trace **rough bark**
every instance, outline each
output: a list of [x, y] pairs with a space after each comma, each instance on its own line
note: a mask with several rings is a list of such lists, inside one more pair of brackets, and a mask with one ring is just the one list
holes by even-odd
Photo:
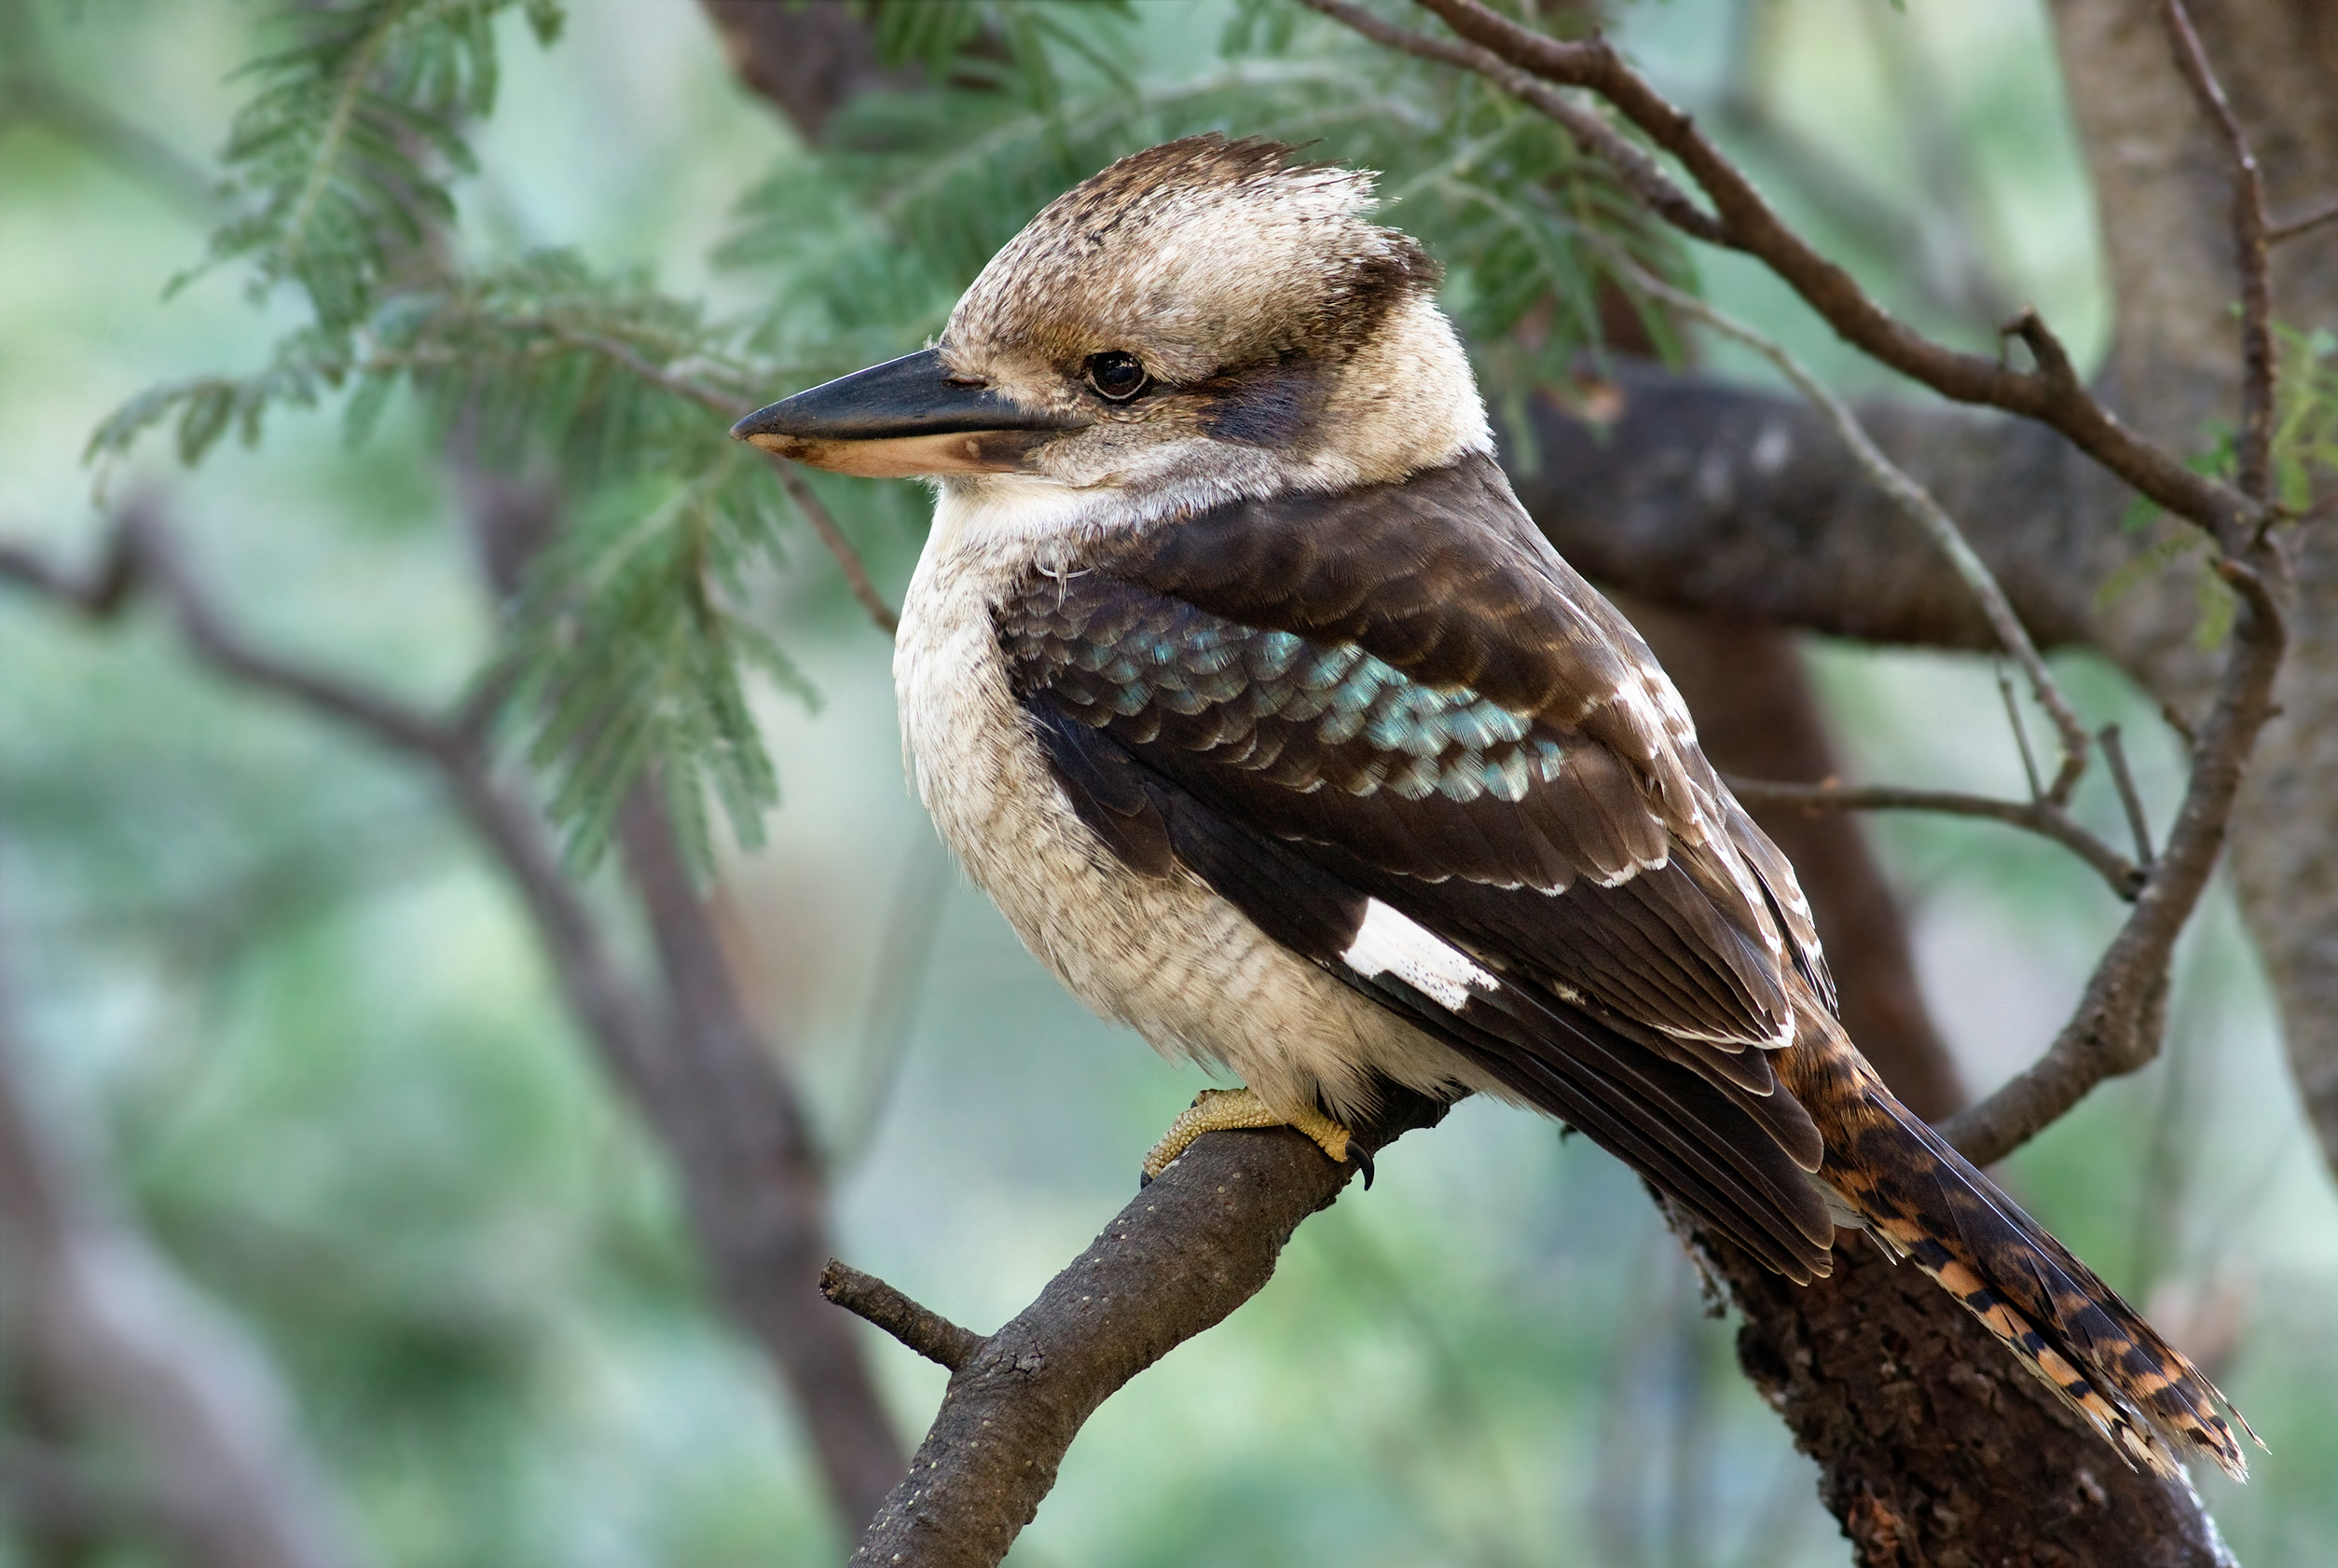
[[[2197, 448], [2206, 421], [2236, 418], [2235, 333], [2229, 308], [2237, 294], [2234, 256], [2221, 227], [2201, 219], [2228, 210], [2230, 190], [2201, 113], [2174, 70], [2151, 8], [2102, 0], [2063, 0], [2053, 8], [2078, 126], [2095, 174], [2119, 323], [2105, 381], [2140, 427]], [[2276, 985], [2291, 1067], [2326, 1157], [2338, 1167], [2338, 793], [2327, 786], [2338, 763], [2338, 556], [2326, 525], [2297, 539], [2293, 647], [2278, 695], [2286, 713], [2266, 735], [2235, 823], [2234, 866], [2244, 915]], [[2276, 214], [2300, 211], [2338, 193], [2338, 12], [2310, 0], [2226, 0], [2194, 7], [2200, 34], [2264, 167]], [[2300, 327], [2338, 325], [2338, 246], [2327, 228], [2276, 252], [2275, 318]], [[2189, 694], [2189, 661], [2146, 634], [2111, 643], [2114, 653], [2167, 695]]]
[[1856, 1237], [1837, 1248], [1836, 1275], [1803, 1290], [1723, 1244], [1703, 1237], [1703, 1247], [1745, 1315], [1738, 1344], [1740, 1364], [1810, 1454], [1822, 1456], [1821, 1498], [1841, 1521], [1863, 1568], [1950, 1568], [1954, 1565], [2016, 1564], [2053, 1568], [2117, 1563], [2125, 1568], [2185, 1568], [2233, 1561], [2191, 1489], [2130, 1468], [2014, 1363], [1967, 1313], [1941, 1309], [1944, 1293], [1910, 1265], [1894, 1266]]
[[[1955, 1347], [1979, 1343], [1962, 1312], [1928, 1283], [1855, 1259], [1821, 1290], [1796, 1294], [1759, 1275], [1739, 1292], [1749, 1316], [1749, 1365], [1781, 1394], [1798, 1435], [1827, 1468], [1829, 1495], [1868, 1561], [2214, 1561], [2221, 1554], [2195, 1498], [2135, 1478], [2096, 1478], [2107, 1456], [2023, 1379], [1993, 1382]], [[1992, 640], [1964, 585], [1844, 457], [1836, 436], [1797, 405], [1653, 373], [1627, 372], [1623, 416], [1611, 430], [1591, 433], [1547, 405], [1535, 410], [1542, 466], [1520, 478], [1536, 516], [1587, 571], [1674, 605], [1808, 626], [1870, 640], [1986, 648]], [[2138, 546], [2115, 526], [2130, 497], [2052, 433], [1996, 417], [1888, 402], [1867, 411], [1885, 447], [1963, 519], [2040, 641], [2101, 647], [2161, 691], [2195, 699], [2214, 665], [2191, 647], [2192, 586], [2169, 574], [2106, 602], [2101, 592]], [[1993, 1430], [2020, 1434], [2027, 1474], [2047, 1477], [2023, 1507], [1972, 1509], [1991, 1484], [1972, 1468]], [[1875, 1414], [1911, 1396], [1952, 1442], [1898, 1441]], [[2029, 396], [1975, 362], [1952, 366], [1978, 396]], [[2055, 414], [2080, 438], [2111, 450], [2126, 438], [2091, 416], [2072, 417]], [[2185, 218], [2212, 238], [2224, 233], [2222, 199], [2190, 202]], [[947, 1451], [925, 1460], [920, 1483], [946, 1481], [956, 1460]], [[956, 1561], [931, 1534], [902, 1561]], [[2187, 488], [2159, 461], [2149, 483], [2173, 496]], [[1778, 1379], [1759, 1365], [1767, 1342], [1795, 1376]], [[2173, 83], [2163, 37], [2155, 62]], [[2101, 1508], [2070, 1508], [2070, 1487], [2080, 1496]], [[2235, 363], [2228, 339], [2215, 363]]]
[[[1330, 1162], [1303, 1135], [1278, 1129], [1205, 1135], [1131, 1202], [1080, 1256], [1055, 1276], [1031, 1306], [981, 1342], [954, 1370], [941, 1409], [908, 1469], [850, 1561], [860, 1568], [988, 1568], [999, 1561], [1053, 1485], [1060, 1461], [1085, 1421], [1107, 1397], [1186, 1340], [1213, 1327], [1263, 1287], [1296, 1226], [1334, 1201], [1358, 1167]], [[1361, 1147], [1377, 1151], [1410, 1128], [1435, 1123], [1443, 1107], [1394, 1091], [1377, 1124], [1356, 1130]]]

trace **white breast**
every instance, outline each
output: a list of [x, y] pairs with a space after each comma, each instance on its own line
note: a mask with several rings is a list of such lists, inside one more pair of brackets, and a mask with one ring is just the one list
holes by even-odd
[[1130, 872], [1078, 818], [1054, 778], [1010, 690], [991, 611], [1033, 559], [1028, 531], [988, 525], [946, 493], [902, 610], [894, 667], [907, 757], [918, 792], [943, 838], [1037, 956], [1095, 1011], [1132, 1025], [1161, 1052], [1230, 1069], [1275, 1109], [1288, 1114], [1321, 1104], [1339, 1116], [1366, 1109], [1373, 1071], [1430, 1093], [1482, 1085], [1456, 1055], [1271, 940], [1230, 903], [1190, 876], [1156, 880]]

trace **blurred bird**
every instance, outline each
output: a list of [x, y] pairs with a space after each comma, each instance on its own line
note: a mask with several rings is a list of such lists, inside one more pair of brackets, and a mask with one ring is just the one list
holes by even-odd
[[1168, 1053], [1231, 1072], [1245, 1088], [1204, 1093], [1148, 1157], [1148, 1176], [1212, 1129], [1290, 1123], [1338, 1162], [1385, 1083], [1448, 1099], [1478, 1092], [1556, 1116], [1616, 1154], [1716, 1231], [1797, 1283], [1828, 1274], [1836, 1227], [1859, 1227], [1933, 1276], [2128, 1460], [2173, 1475], [2180, 1451], [2246, 1473], [2220, 1394], [2139, 1315], [1893, 1097], [1835, 1021], [1833, 986], [1795, 873], [1700, 754], [1690, 715], [1639, 635], [1536, 531], [1506, 482], [1463, 346], [1434, 300], [1438, 271], [1415, 240], [1368, 221], [1368, 174], [1291, 163], [1286, 146], [1203, 135], [1125, 158], [1054, 201], [985, 267], [933, 347], [795, 395], [742, 419], [733, 433], [772, 452], [840, 473], [933, 479], [936, 518], [902, 610], [894, 668], [916, 788], [943, 836], [1035, 953], [1077, 996]]

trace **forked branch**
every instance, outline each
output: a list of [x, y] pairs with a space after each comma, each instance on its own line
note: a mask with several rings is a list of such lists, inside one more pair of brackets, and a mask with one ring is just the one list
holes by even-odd
[[[1650, 200], [1650, 210], [1685, 234], [1751, 254], [1790, 285], [1839, 336], [1875, 359], [1952, 400], [2001, 408], [2054, 427], [2102, 466], [2162, 506], [2235, 543], [2264, 519], [2263, 504], [2186, 465], [2178, 456], [2133, 433], [2086, 389], [2056, 340], [2033, 313], [2015, 323], [2012, 334], [2032, 350], [2031, 368], [1962, 352], [1923, 335], [1891, 314], [1845, 270], [1791, 228], [1690, 116], [1668, 101], [1602, 37], [1563, 42], [1535, 32], [1473, 0], [1417, 0], [1475, 48], [1463, 49], [1379, 22], [1340, 0], [1301, 0], [1382, 43], [1474, 71], [1510, 92], [1523, 76], [1543, 87], [1588, 89], [1681, 165], [1712, 206], [1710, 213], [1684, 197]], [[1607, 158], [1619, 136], [1585, 106], [1541, 91], [1519, 98], [1559, 122], [1593, 156]], [[1641, 192], [1649, 179], [1616, 164], [1625, 185]], [[1604, 134], [1588, 134], [1582, 124], [1587, 112], [1601, 120]]]
[[[852, 1558], [855, 1568], [993, 1568], [1035, 1513], [1078, 1431], [1105, 1399], [1184, 1341], [1213, 1327], [1265, 1285], [1296, 1226], [1334, 1200], [1359, 1167], [1330, 1162], [1310, 1140], [1288, 1127], [1205, 1135], [1139, 1193], [1022, 1314], [989, 1336], [976, 1336], [866, 1275], [832, 1264], [824, 1285], [833, 1298], [954, 1372], [934, 1424]], [[1446, 1107], [1394, 1089], [1374, 1126], [1356, 1129], [1360, 1148], [1377, 1152], [1410, 1129], [1436, 1123]]]
[[[1943, 1128], [1969, 1156], [1985, 1162], [2020, 1146], [2106, 1077], [2136, 1069], [2157, 1052], [2159, 1012], [2174, 943], [2204, 891], [2227, 830], [2242, 771], [2272, 710], [2271, 693], [2286, 647], [2287, 562], [2265, 536], [2278, 514], [2268, 504], [2270, 411], [2274, 389], [2266, 256], [2269, 227], [2255, 158], [2178, 0], [2162, 0], [2178, 63], [2215, 121], [2235, 172], [2234, 228], [2242, 275], [2243, 444], [2240, 489], [2189, 468], [2177, 454], [2129, 431], [2083, 383], [2062, 344], [2033, 309], [2004, 329], [2029, 350], [2030, 368], [1962, 353], [1893, 318], [1845, 271], [1791, 228], [1686, 113], [1669, 102], [1602, 36], [1565, 42], [1535, 32], [1474, 0], [1415, 0], [1467, 41], [1464, 48], [1390, 26], [1339, 0], [1303, 0], [1379, 42], [1474, 71], [1560, 122], [1592, 156], [1606, 157], [1614, 141], [1579, 131], [1588, 105], [1541, 91], [1517, 91], [1521, 74], [1540, 89], [1581, 89], [1603, 103], [1681, 166], [1711, 204], [1712, 223], [1677, 220], [1683, 202], [1667, 196], [1650, 209], [1685, 233], [1754, 256], [1792, 287], [1846, 341], [1946, 397], [2021, 414], [2056, 430], [2118, 479], [2207, 532], [2221, 549], [2214, 565], [2241, 603], [2214, 709], [2199, 729], [2183, 805], [2122, 928], [2094, 972], [2078, 1011], [2037, 1065]], [[2055, 714], [2066, 736], [2066, 766], [2047, 800], [2067, 792], [2072, 716]], [[2139, 821], [2130, 787], [2122, 785], [2123, 805]], [[1836, 427], [1858, 446], [1856, 421]], [[1645, 174], [1626, 174], [1625, 185], [1641, 190]]]
[[640, 786], [621, 815], [625, 853], [659, 958], [664, 985], [645, 988], [628, 974], [580, 889], [568, 878], [535, 805], [497, 776], [475, 713], [444, 718], [250, 642], [228, 623], [183, 560], [151, 502], [131, 504], [118, 517], [96, 569], [76, 576], [18, 546], [0, 545], [0, 582], [12, 582], [95, 619], [116, 616], [146, 593], [168, 608], [198, 659], [225, 677], [343, 724], [436, 772], [454, 805], [521, 896], [584, 1035], [666, 1147], [712, 1279], [733, 1314], [758, 1341], [802, 1409], [840, 1517], [867, 1520], [901, 1469], [901, 1450], [877, 1401], [856, 1341], [817, 1298], [813, 1285], [829, 1252], [823, 1179], [795, 1090], [747, 1025], [719, 946], [653, 788]]
[[2055, 807], [2066, 806], [2086, 765], [2090, 736], [1992, 573], [1955, 520], [1928, 490], [1885, 455], [1849, 406], [1780, 343], [1686, 292], [1674, 288], [1611, 248], [1608, 262], [1631, 288], [1751, 349], [1771, 362], [1827, 420], [1861, 468], [1903, 514], [1916, 522], [1946, 557], [1978, 604], [2001, 645], [2028, 676], [2033, 695], [2054, 722], [2063, 755], [2052, 784], [2038, 793]]

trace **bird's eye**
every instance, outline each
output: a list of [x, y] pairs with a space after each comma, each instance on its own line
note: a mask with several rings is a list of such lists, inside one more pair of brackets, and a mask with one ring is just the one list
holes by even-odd
[[1126, 402], [1144, 390], [1150, 379], [1142, 363], [1133, 354], [1121, 351], [1109, 351], [1093, 355], [1086, 362], [1087, 379], [1095, 391], [1110, 401]]

